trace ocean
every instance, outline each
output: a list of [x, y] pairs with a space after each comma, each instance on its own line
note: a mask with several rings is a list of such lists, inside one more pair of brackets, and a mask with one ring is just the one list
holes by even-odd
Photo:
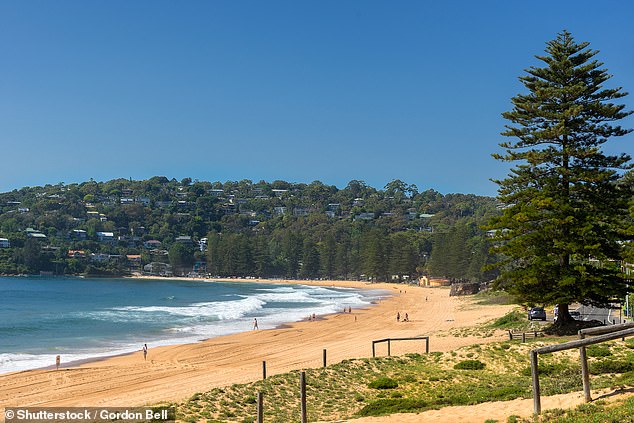
[[340, 312], [346, 307], [358, 308], [367, 306], [388, 294], [384, 291], [300, 285], [284, 285], [264, 283], [220, 282], [205, 280], [131, 279], [31, 277], [0, 277], [0, 373], [39, 368], [54, 365], [56, 356], [60, 355], [63, 363], [140, 351], [145, 342], [150, 348], [163, 345], [191, 343], [218, 336], [252, 330], [253, 319], [257, 317], [259, 330], [274, 328], [284, 323], [302, 320], [314, 313], [318, 315]]

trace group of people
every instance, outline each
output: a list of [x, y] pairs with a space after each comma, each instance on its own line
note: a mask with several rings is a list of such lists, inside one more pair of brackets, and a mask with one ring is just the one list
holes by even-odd
[[344, 313], [348, 312], [346, 313], [350, 313], [352, 312], [351, 307], [344, 307], [343, 311]]
[[[408, 313], [405, 313], [403, 318], [402, 321], [405, 322], [409, 322], [409, 318]], [[401, 316], [400, 312], [397, 312], [397, 314], [396, 318], [397, 322], [400, 322], [401, 320]]]

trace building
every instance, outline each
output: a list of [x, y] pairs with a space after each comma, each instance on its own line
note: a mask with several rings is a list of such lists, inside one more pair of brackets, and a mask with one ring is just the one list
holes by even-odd
[[100, 242], [110, 242], [110, 243], [114, 242], [114, 233], [112, 232], [96, 232], [97, 240]]
[[189, 236], [180, 236], [175, 239], [175, 242], [180, 243], [186, 245], [194, 245], [192, 238]]
[[107, 262], [111, 259], [109, 254], [99, 253], [92, 253], [90, 258], [92, 262], [102, 263]]
[[157, 240], [148, 240], [143, 243], [143, 244], [146, 249], [155, 249], [160, 248], [161, 244], [162, 245], [161, 241]]
[[169, 264], [161, 262], [151, 262], [143, 267], [145, 273], [152, 275], [161, 276], [172, 276], [172, 268]]
[[84, 230], [78, 229], [76, 229], [71, 231], [71, 237], [75, 240], [79, 240], [79, 241], [88, 239], [87, 238], [87, 232]]
[[39, 240], [46, 240], [47, 237], [39, 231], [32, 228], [28, 228], [26, 229], [27, 237]]
[[4, 238], [0, 238], [0, 248], [8, 248], [10, 247], [10, 243], [8, 239]]
[[77, 259], [86, 257], [85, 252], [84, 250], [68, 250], [67, 256], [70, 258], [75, 258]]

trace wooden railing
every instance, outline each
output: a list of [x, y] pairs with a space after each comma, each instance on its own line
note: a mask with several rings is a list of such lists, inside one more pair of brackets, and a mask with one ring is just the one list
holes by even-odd
[[508, 331], [509, 335], [509, 340], [517, 339], [521, 339], [523, 341], [521, 342], [526, 342], [526, 338], [531, 338], [535, 339], [539, 336], [544, 336], [542, 331], [520, 332], [513, 332], [510, 330]]
[[372, 356], [376, 358], [375, 349], [375, 345], [378, 343], [387, 342], [387, 355], [390, 356], [391, 352], [391, 341], [418, 340], [426, 340], [426, 348], [425, 353], [429, 353], [429, 336], [423, 336], [421, 337], [399, 338], [388, 338], [377, 340], [372, 341]]
[[[580, 340], [572, 341], [560, 344], [547, 346], [535, 349], [530, 352], [533, 396], [534, 402], [534, 414], [541, 414], [541, 405], [538, 364], [538, 355], [576, 348], [580, 348], [580, 358], [584, 391], [586, 403], [591, 401], [590, 390], [588, 365], [585, 347], [589, 345], [596, 344], [620, 338], [624, 339], [625, 337], [634, 336], [634, 323], [626, 323], [610, 326], [579, 330]], [[584, 339], [585, 335], [598, 335], [593, 338]]]

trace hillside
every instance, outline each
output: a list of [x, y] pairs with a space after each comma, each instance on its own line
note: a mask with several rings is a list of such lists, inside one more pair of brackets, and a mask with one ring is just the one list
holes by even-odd
[[158, 176], [142, 181], [119, 179], [103, 182], [90, 181], [78, 184], [63, 184], [29, 187], [0, 194], [0, 274], [36, 274], [42, 272], [57, 274], [123, 275], [142, 272], [158, 275], [208, 274], [219, 276], [400, 280], [413, 278], [425, 274], [442, 277], [484, 280], [491, 277], [482, 273], [481, 266], [490, 260], [484, 233], [479, 227], [496, 209], [496, 199], [466, 194], [441, 194], [433, 190], [419, 192], [416, 186], [395, 179], [380, 191], [354, 179], [343, 190], [317, 182], [302, 184], [280, 181], [255, 183], [249, 180], [220, 182], [193, 181], [188, 178], [179, 181]]

